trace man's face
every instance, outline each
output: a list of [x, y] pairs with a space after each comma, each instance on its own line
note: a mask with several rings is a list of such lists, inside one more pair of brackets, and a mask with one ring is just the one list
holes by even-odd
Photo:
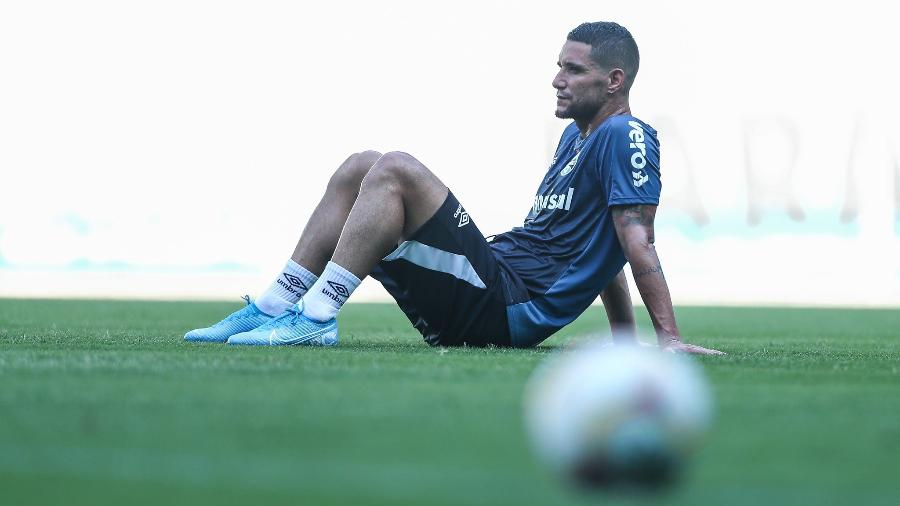
[[568, 40], [564, 45], [560, 54], [558, 64], [560, 69], [551, 85], [557, 90], [557, 104], [555, 115], [559, 118], [579, 119], [588, 121], [594, 117], [606, 100], [607, 73], [596, 64], [590, 56], [591, 45]]

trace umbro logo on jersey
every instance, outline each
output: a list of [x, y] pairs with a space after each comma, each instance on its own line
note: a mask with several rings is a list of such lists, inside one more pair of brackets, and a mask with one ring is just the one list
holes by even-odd
[[304, 291], [304, 292], [308, 290], [308, 288], [302, 281], [299, 277], [292, 275], [288, 273], [283, 273], [284, 281], [280, 278], [277, 279], [277, 283], [291, 293], [296, 293], [300, 289]]
[[536, 214], [545, 209], [553, 210], [556, 209], [570, 210], [572, 199], [574, 195], [575, 188], [570, 187], [567, 193], [557, 194], [552, 194], [544, 196], [539, 195], [535, 196], [533, 207], [533, 212]]
[[560, 176], [565, 176], [573, 171], [578, 161], [580, 155], [579, 151], [573, 158], [559, 173]]
[[459, 205], [457, 210], [454, 214], [454, 218], [458, 218], [458, 228], [462, 227], [468, 224], [470, 220], [468, 213]]
[[646, 147], [643, 127], [636, 121], [629, 121], [628, 125], [632, 127], [628, 135], [631, 141], [629, 147], [634, 150], [631, 156], [631, 163], [634, 170], [632, 171], [633, 183], [635, 187], [640, 187], [649, 180], [649, 176], [646, 175], [643, 170], [646, 165]]

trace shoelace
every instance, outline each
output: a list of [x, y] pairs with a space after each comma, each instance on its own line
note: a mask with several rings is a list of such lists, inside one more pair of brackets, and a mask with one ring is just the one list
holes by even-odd
[[302, 298], [298, 303], [286, 309], [284, 313], [275, 318], [266, 325], [274, 325], [275, 323], [289, 317], [291, 318], [290, 323], [292, 326], [296, 324], [302, 313], [303, 305]]
[[291, 319], [290, 324], [295, 325], [301, 314], [301, 310], [298, 306], [294, 305], [287, 309], [286, 312], [291, 315]]
[[[246, 316], [238, 312], [237, 312], [230, 315], [220, 322], [221, 323], [229, 322], [231, 321]], [[251, 300], [248, 294], [241, 297], [245, 302], [247, 306], [251, 305]]]

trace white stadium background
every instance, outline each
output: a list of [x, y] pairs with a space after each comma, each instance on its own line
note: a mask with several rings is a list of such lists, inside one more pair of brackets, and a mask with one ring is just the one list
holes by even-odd
[[[332, 170], [349, 154], [362, 149], [404, 150], [417, 156], [449, 185], [485, 235], [521, 224], [565, 122], [553, 118], [555, 61], [568, 30], [585, 20], [616, 20], [631, 30], [641, 50], [641, 67], [631, 97], [633, 113], [658, 128], [662, 147], [663, 197], [657, 224], [657, 246], [676, 304], [900, 306], [900, 71], [894, 63], [900, 35], [881, 2], [623, 2], [613, 5], [587, 1], [549, 2], [284, 2], [32, 2], [0, 3], [0, 297], [106, 297], [234, 300], [263, 290], [286, 261]], [[370, 279], [354, 299], [387, 301], [387, 295]]]

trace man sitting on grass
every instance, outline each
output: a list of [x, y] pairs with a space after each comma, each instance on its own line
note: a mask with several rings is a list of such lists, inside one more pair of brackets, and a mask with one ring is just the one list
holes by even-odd
[[185, 340], [250, 345], [334, 345], [338, 343], [337, 313], [366, 275], [379, 280], [429, 344], [445, 346], [464, 345], [532, 347], [575, 319], [600, 295], [615, 334], [633, 340], [634, 316], [623, 268], [627, 260], [657, 333], [660, 346], [672, 351], [709, 354], [722, 353], [683, 342], [676, 324], [669, 291], [654, 246], [654, 218], [660, 195], [659, 147], [655, 129], [630, 114], [629, 91], [639, 67], [639, 51], [629, 31], [614, 22], [584, 23], [570, 32], [559, 56], [559, 70], [551, 84], [556, 90], [556, 117], [574, 120], [563, 133], [554, 158], [539, 188], [523, 225], [487, 241], [458, 200], [430, 170], [408, 153], [367, 151], [350, 156], [333, 175], [282, 273], [260, 297], [215, 325], [186, 333]]

